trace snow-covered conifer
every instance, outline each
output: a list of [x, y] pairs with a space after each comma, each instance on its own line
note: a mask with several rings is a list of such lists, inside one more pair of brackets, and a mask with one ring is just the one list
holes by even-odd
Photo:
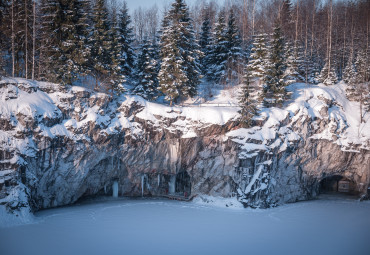
[[149, 40], [144, 39], [140, 48], [139, 51], [140, 52], [137, 59], [137, 85], [135, 86], [134, 93], [143, 97], [149, 100], [155, 99], [158, 95], [158, 75], [159, 67], [158, 62], [156, 58], [157, 53], [156, 50], [156, 45], [149, 43]]
[[109, 76], [111, 71], [111, 43], [110, 28], [108, 18], [108, 12], [105, 0], [97, 0], [93, 9], [93, 19], [94, 27], [91, 40], [92, 40], [92, 49], [91, 53], [93, 68], [93, 74], [96, 80], [96, 90], [98, 85], [105, 86], [107, 85]]
[[209, 54], [210, 64], [207, 76], [211, 79], [209, 80], [220, 81], [221, 77], [226, 71], [226, 66], [228, 55], [227, 43], [226, 32], [227, 30], [225, 18], [225, 11], [223, 8], [218, 15], [218, 20], [215, 26], [213, 36], [213, 41], [211, 51]]
[[284, 81], [286, 85], [288, 85], [294, 83], [298, 81], [303, 80], [303, 78], [299, 72], [299, 68], [298, 67], [299, 63], [298, 56], [298, 52], [290, 42], [286, 42], [285, 47], [285, 62]]
[[227, 25], [225, 19], [225, 11], [221, 10], [219, 14], [218, 21], [215, 26], [213, 47], [211, 55], [212, 62], [212, 66], [209, 72], [210, 72], [212, 79], [218, 82], [225, 83], [225, 84], [234, 81], [238, 76], [239, 70], [241, 66], [242, 58], [241, 41], [239, 37], [239, 33], [234, 14], [233, 10], [231, 8], [229, 15]]
[[247, 66], [251, 73], [251, 76], [261, 78], [263, 81], [266, 73], [266, 66], [269, 60], [268, 59], [267, 44], [266, 40], [267, 36], [266, 34], [259, 34], [254, 37], [254, 40], [252, 44], [251, 54], [249, 58], [249, 61]]
[[258, 107], [260, 99], [261, 90], [256, 87], [253, 82], [253, 78], [250, 71], [245, 67], [245, 73], [243, 77], [243, 83], [239, 97], [239, 104], [241, 108], [240, 112], [240, 120], [243, 126], [248, 128], [252, 126], [253, 122], [253, 117], [258, 114]]
[[205, 74], [207, 73], [207, 70], [211, 62], [210, 58], [211, 50], [211, 39], [212, 41], [211, 34], [211, 28], [209, 14], [207, 13], [204, 17], [203, 24], [202, 22], [200, 37], [199, 41], [200, 49], [203, 53], [203, 54], [200, 59], [202, 73]]
[[118, 32], [120, 36], [119, 41], [120, 45], [122, 45], [121, 62], [120, 64], [124, 75], [128, 78], [132, 78], [134, 75], [135, 57], [135, 53], [132, 47], [133, 37], [133, 30], [131, 26], [131, 17], [130, 17], [126, 2], [123, 2], [123, 6], [120, 11], [118, 17]]
[[84, 2], [77, 0], [71, 0], [73, 1], [60, 2], [60, 9], [59, 16], [56, 20], [60, 22], [60, 26], [58, 35], [59, 41], [58, 46], [58, 50], [56, 53], [56, 60], [54, 64], [57, 68], [57, 79], [63, 84], [72, 84], [78, 77], [82, 70], [82, 65], [87, 62], [87, 52], [88, 52], [83, 43], [87, 35], [86, 28], [87, 28], [85, 11], [83, 7]]
[[266, 85], [264, 89], [264, 104], [267, 106], [272, 106], [281, 105], [284, 100], [286, 96], [285, 84], [283, 77], [285, 65], [284, 52], [284, 41], [281, 33], [281, 29], [279, 25], [275, 25], [274, 31], [271, 43], [269, 55], [269, 63], [268, 67], [266, 71], [265, 80]]
[[241, 41], [239, 36], [239, 32], [236, 21], [233, 9], [230, 9], [226, 33], [226, 43], [227, 41], [226, 48], [228, 49], [226, 66], [226, 72], [221, 79], [228, 83], [233, 81], [238, 78], [239, 74], [241, 71], [240, 69], [242, 66], [243, 57], [242, 56]]
[[332, 85], [336, 83], [337, 83], [338, 80], [337, 75], [334, 69], [334, 65], [331, 65], [331, 67], [329, 70], [329, 62], [326, 58], [325, 64], [321, 71], [319, 78], [319, 82], [323, 83], [326, 85]]
[[123, 69], [121, 65], [123, 49], [120, 39], [121, 36], [118, 31], [119, 31], [117, 19], [117, 14], [115, 9], [112, 10], [112, 17], [110, 33], [111, 39], [111, 59], [110, 68], [111, 72], [110, 77], [110, 82], [112, 91], [119, 95], [125, 91], [124, 87], [124, 83], [126, 82], [125, 76], [123, 73]]
[[356, 81], [357, 74], [355, 66], [353, 62], [353, 52], [351, 52], [349, 57], [345, 68], [343, 72], [343, 81], [350, 85], [353, 85], [357, 82]]
[[183, 0], [176, 0], [167, 14], [164, 19], [166, 20], [167, 26], [163, 28], [161, 39], [161, 57], [162, 61], [160, 71], [158, 76], [159, 82], [159, 89], [165, 94], [166, 98], [171, 104], [180, 97], [192, 97], [196, 95], [197, 91], [197, 86], [200, 82], [200, 70], [199, 57], [201, 53], [195, 39], [194, 31], [192, 25], [192, 21], [189, 15], [189, 11], [187, 6]]
[[38, 76], [40, 80], [46, 80], [54, 82], [57, 82], [57, 74], [55, 70], [57, 69], [58, 65], [56, 65], [57, 61], [58, 61], [57, 54], [59, 50], [59, 38], [58, 34], [60, 30], [60, 22], [59, 20], [61, 9], [59, 2], [56, 0], [41, 0], [39, 4], [39, 21], [38, 19], [39, 27], [39, 40], [40, 44], [39, 49], [39, 65]]
[[366, 51], [362, 49], [360, 49], [357, 54], [355, 62], [356, 72], [357, 70], [356, 79], [356, 83], [361, 83], [366, 82], [369, 80], [368, 67], [369, 69], [368, 63], [370, 63], [366, 60], [367, 54], [366, 56]]

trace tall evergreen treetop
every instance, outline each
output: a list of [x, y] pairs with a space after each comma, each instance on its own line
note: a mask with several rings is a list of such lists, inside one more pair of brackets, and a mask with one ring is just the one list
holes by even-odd
[[227, 82], [233, 81], [238, 77], [238, 73], [240, 72], [239, 68], [243, 59], [242, 53], [240, 36], [233, 9], [230, 9], [226, 33], [226, 42], [227, 42], [226, 46], [228, 50], [227, 63], [227, 73], [225, 74]]
[[159, 89], [166, 95], [166, 99], [170, 101], [171, 104], [180, 97], [192, 97], [196, 95], [197, 90], [197, 86], [200, 82], [200, 72], [199, 57], [201, 54], [199, 47], [195, 40], [195, 34], [192, 26], [192, 22], [189, 15], [189, 11], [184, 1], [185, 0], [176, 0], [173, 4], [167, 15], [164, 17], [165, 21], [163, 23], [167, 26], [163, 28], [161, 40], [161, 56], [162, 60], [161, 67], [158, 77], [159, 77]]
[[241, 110], [239, 111], [240, 115], [240, 119], [242, 126], [248, 128], [252, 126], [253, 122], [253, 117], [258, 115], [258, 109], [260, 102], [261, 97], [260, 96], [262, 91], [257, 87], [256, 87], [254, 81], [253, 83], [253, 78], [249, 69], [245, 67], [245, 73], [243, 77], [243, 83], [240, 95], [239, 96], [239, 103]]
[[267, 42], [267, 34], [259, 34], [254, 37], [253, 45], [251, 50], [251, 54], [249, 58], [248, 69], [250, 70], [252, 78], [253, 77], [258, 77], [264, 79], [266, 72], [266, 66], [269, 60], [268, 61]]
[[110, 25], [108, 19], [108, 11], [106, 5], [105, 0], [97, 0], [93, 9], [93, 19], [94, 27], [92, 37], [92, 58], [93, 72], [97, 82], [96, 85], [97, 86], [99, 82], [104, 84], [104, 80], [109, 76], [111, 68], [111, 46]]
[[266, 82], [265, 93], [265, 103], [267, 106], [274, 105], [280, 105], [284, 101], [286, 94], [284, 81], [283, 77], [285, 65], [284, 52], [284, 42], [279, 23], [276, 23], [272, 39], [270, 48], [269, 61], [269, 65], [266, 71], [265, 82]]
[[122, 52], [121, 63], [120, 63], [123, 73], [127, 77], [132, 77], [135, 63], [135, 53], [132, 47], [133, 37], [133, 29], [131, 26], [131, 18], [129, 14], [129, 10], [128, 10], [126, 1], [125, 1], [118, 15], [118, 34], [120, 35], [119, 40], [119, 44], [122, 45]]
[[211, 45], [211, 27], [209, 15], [210, 14], [206, 13], [201, 28], [201, 32], [199, 42], [200, 48], [203, 53], [203, 57], [202, 55], [200, 62], [201, 62], [202, 73], [205, 74], [207, 70], [210, 63]]
[[139, 95], [149, 100], [155, 99], [158, 95], [158, 89], [157, 91], [158, 83], [158, 78], [159, 64], [157, 60], [157, 52], [156, 47], [153, 43], [149, 43], [148, 39], [144, 39], [139, 51], [140, 52], [137, 59], [137, 85], [135, 86], [134, 93]]

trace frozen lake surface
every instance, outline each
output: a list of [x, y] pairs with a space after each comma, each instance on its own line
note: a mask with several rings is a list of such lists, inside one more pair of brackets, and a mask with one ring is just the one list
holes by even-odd
[[247, 254], [340, 254], [366, 255], [370, 254], [370, 201], [360, 202], [348, 199], [340, 200], [329, 198], [286, 205], [271, 209], [261, 210], [229, 208], [223, 208], [193, 203], [164, 200], [136, 200], [120, 199], [96, 200], [73, 206], [42, 211], [36, 214], [35, 223], [31, 224], [7, 228], [0, 228], [0, 254], [8, 255], [17, 254], [32, 255], [87, 254], [91, 255], [138, 254]]

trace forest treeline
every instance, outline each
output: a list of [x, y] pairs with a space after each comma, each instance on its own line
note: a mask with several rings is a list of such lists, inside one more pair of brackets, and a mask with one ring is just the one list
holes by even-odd
[[229, 85], [244, 83], [241, 104], [249, 106], [242, 109], [249, 120], [261, 103], [266, 106], [279, 106], [287, 97], [285, 87], [293, 82], [322, 83], [329, 85], [344, 79], [351, 86], [349, 93], [363, 101], [369, 100], [364, 93], [358, 93], [370, 79], [369, 56], [370, 0], [345, 1], [321, 0], [242, 0], [226, 1], [221, 5], [214, 1], [200, 0], [190, 7], [182, 0], [175, 0], [162, 11], [155, 6], [148, 8], [141, 7], [130, 12], [125, 2], [101, 0], [0, 0], [0, 75], [55, 82], [62, 84], [90, 83], [95, 89], [118, 94], [124, 92], [127, 84], [133, 85], [132, 92], [151, 100], [163, 95], [171, 104], [182, 98], [196, 95], [201, 78], [220, 84]]

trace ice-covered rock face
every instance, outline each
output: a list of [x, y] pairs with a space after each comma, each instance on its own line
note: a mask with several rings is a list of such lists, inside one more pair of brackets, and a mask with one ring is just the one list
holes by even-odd
[[148, 102], [139, 97], [125, 96], [117, 98], [78, 87], [61, 87], [54, 84], [28, 81], [20, 79], [4, 79], [0, 84], [0, 206], [16, 214], [26, 208], [39, 209], [70, 204], [85, 196], [117, 193], [121, 196], [159, 196], [173, 192], [182, 192], [188, 196], [205, 195], [226, 197], [235, 196], [246, 206], [264, 207], [313, 198], [317, 194], [319, 181], [327, 176], [339, 174], [355, 182], [359, 193], [364, 193], [369, 183], [370, 147], [369, 121], [360, 125], [355, 116], [358, 105], [345, 99], [341, 93], [342, 88], [305, 87], [299, 84], [291, 87], [294, 92], [292, 101], [287, 103], [284, 109], [271, 108], [263, 110], [258, 121], [261, 125], [248, 129], [239, 128], [237, 108], [229, 107], [170, 107]]

